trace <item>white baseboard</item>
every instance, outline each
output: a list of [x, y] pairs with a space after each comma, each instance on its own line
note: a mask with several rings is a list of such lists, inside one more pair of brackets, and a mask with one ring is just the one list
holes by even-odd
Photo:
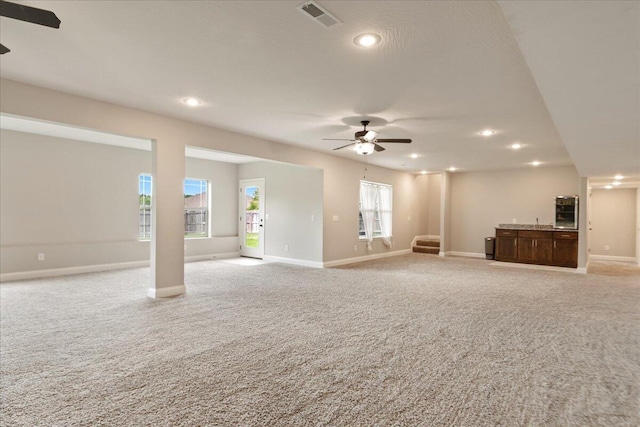
[[161, 288], [149, 287], [147, 295], [151, 298], [165, 298], [172, 297], [184, 294], [186, 291], [185, 285], [179, 285], [177, 286], [165, 287]]
[[[150, 267], [150, 260], [137, 261], [107, 264], [81, 266], [29, 271], [6, 273], [0, 274], [0, 282], [6, 282], [11, 281], [63, 276], [87, 273], [133, 268]], [[187, 262], [238, 257], [240, 252], [228, 252], [230, 253], [211, 254], [185, 257], [183, 261]]]
[[476, 258], [480, 258], [485, 259], [487, 254], [483, 253], [462, 252], [458, 251], [448, 251], [444, 253], [444, 256], [455, 256], [459, 257]]
[[227, 253], [212, 254], [202, 255], [188, 256], [184, 258], [184, 262], [193, 262], [207, 260], [224, 259], [231, 258], [235, 258], [240, 256], [240, 252], [229, 252]]
[[0, 274], [0, 282], [5, 282], [9, 281], [51, 277], [106, 271], [107, 271], [131, 268], [148, 267], [151, 263], [147, 260], [142, 261], [138, 261], [107, 264], [92, 265], [73, 267], [29, 271], [9, 273], [4, 273]]
[[327, 268], [356, 263], [371, 260], [389, 257], [403, 255], [412, 253], [412, 249], [406, 249], [397, 251], [374, 254], [363, 256], [344, 259], [326, 262], [323, 263], [323, 267]]
[[605, 261], [626, 262], [638, 263], [636, 257], [611, 256], [603, 255], [590, 255], [589, 258], [590, 260]]
[[288, 258], [276, 256], [263, 256], [263, 260], [267, 262], [276, 262], [289, 264], [308, 267], [317, 268], [323, 268], [323, 263], [319, 262], [297, 259]]

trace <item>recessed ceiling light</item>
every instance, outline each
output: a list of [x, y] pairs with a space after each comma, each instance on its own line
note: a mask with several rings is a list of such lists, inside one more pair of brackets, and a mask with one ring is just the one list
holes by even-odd
[[481, 135], [487, 137], [495, 134], [496, 132], [495, 130], [487, 129], [480, 132]]
[[203, 102], [198, 99], [194, 98], [186, 98], [182, 100], [182, 102], [188, 105], [193, 107], [201, 105], [202, 103]]
[[608, 190], [614, 188], [610, 185], [606, 185], [604, 188]]
[[612, 183], [614, 186], [618, 186], [622, 184], [620, 183], [622, 182], [616, 181]]
[[366, 33], [356, 36], [353, 40], [354, 44], [361, 47], [371, 47], [377, 45], [381, 42], [381, 38], [378, 34], [370, 33]]
[[419, 155], [415, 153], [413, 153], [409, 156], [413, 159], [415, 159], [419, 157]]
[[426, 170], [422, 170], [420, 173], [423, 175], [427, 174], [428, 172]]
[[532, 164], [530, 165], [537, 166], [538, 166], [542, 163], [539, 161], [534, 161], [530, 163]]
[[511, 145], [510, 148], [515, 149], [513, 150], [517, 150], [523, 147], [522, 146], [520, 143], [515, 143]]
[[624, 179], [624, 176], [617, 174], [619, 175], [617, 175], [613, 178], [616, 180], [620, 180]]
[[457, 169], [454, 167], [450, 167], [448, 170], [452, 172], [456, 171]]

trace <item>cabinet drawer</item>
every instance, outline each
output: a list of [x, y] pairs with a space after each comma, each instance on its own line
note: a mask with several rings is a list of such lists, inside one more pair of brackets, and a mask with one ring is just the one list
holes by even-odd
[[518, 232], [518, 237], [522, 238], [523, 237], [537, 239], [551, 239], [552, 237], [552, 233], [550, 232], [540, 231], [536, 231], [522, 230]]
[[517, 230], [497, 229], [496, 230], [496, 237], [517, 237], [518, 233], [518, 231]]
[[554, 239], [575, 240], [579, 239], [578, 238], [578, 233], [576, 232], [561, 232], [557, 231], [552, 233], [553, 234]]

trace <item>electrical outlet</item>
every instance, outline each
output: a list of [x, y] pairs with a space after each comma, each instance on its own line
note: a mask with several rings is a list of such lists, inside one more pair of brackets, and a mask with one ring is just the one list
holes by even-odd
[[411, 216], [408, 216], [408, 221], [411, 221]]
[[311, 215], [311, 220], [312, 222], [315, 221], [315, 215]]
[[357, 251], [358, 249], [357, 243], [355, 246], [354, 244], [354, 251]]
[[332, 220], [335, 222], [339, 221], [339, 216], [337, 215], [333, 215]]
[[610, 250], [610, 246], [609, 245], [605, 245], [604, 249], [605, 251], [609, 251]]
[[285, 245], [284, 249], [285, 251], [289, 251], [289, 245]]
[[43, 253], [38, 253], [37, 256], [37, 260], [40, 261], [44, 261], [45, 259], [45, 254]]

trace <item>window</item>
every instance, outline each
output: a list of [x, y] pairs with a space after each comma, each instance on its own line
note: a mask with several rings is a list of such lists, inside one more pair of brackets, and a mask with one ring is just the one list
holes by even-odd
[[184, 211], [185, 237], [189, 238], [196, 237], [208, 237], [209, 233], [208, 208], [209, 204], [208, 199], [208, 181], [188, 178], [184, 182], [184, 202], [185, 200]]
[[139, 240], [148, 240], [151, 236], [151, 201], [152, 179], [151, 175], [141, 174], [139, 177]]
[[384, 245], [390, 248], [392, 234], [391, 230], [392, 220], [392, 187], [389, 185], [376, 183], [365, 181], [360, 181], [360, 188], [359, 234], [361, 240], [366, 240], [370, 250], [373, 238], [382, 238]]
[[[184, 229], [186, 238], [203, 237], [209, 237], [209, 214], [208, 181], [188, 178], [184, 182]], [[139, 174], [139, 240], [149, 240], [151, 236], [152, 178], [151, 175], [145, 174]]]

